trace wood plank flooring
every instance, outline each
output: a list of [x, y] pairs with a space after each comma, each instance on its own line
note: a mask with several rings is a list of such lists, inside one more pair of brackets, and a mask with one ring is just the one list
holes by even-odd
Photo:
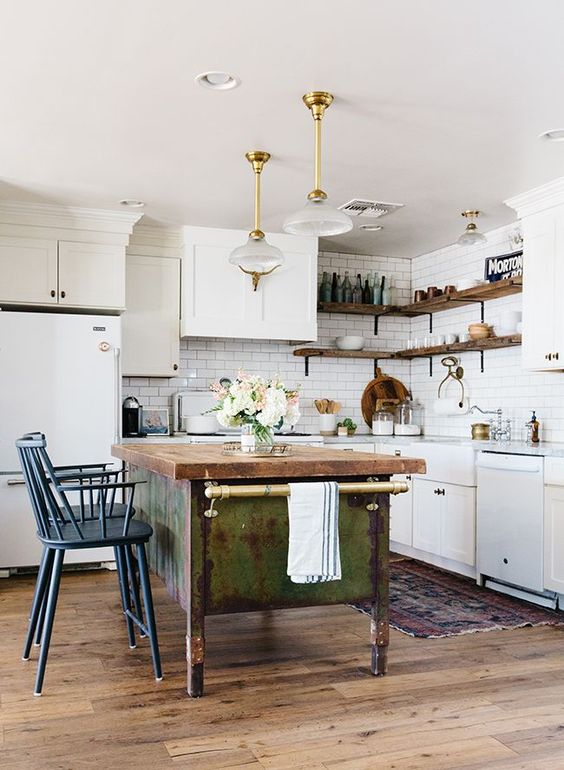
[[147, 640], [129, 651], [119, 604], [116, 573], [100, 571], [64, 574], [43, 697], [32, 697], [37, 652], [28, 664], [19, 659], [34, 580], [25, 576], [0, 581], [0, 770], [137, 770], [247, 768], [254, 770], [508, 770], [562, 770], [564, 766], [564, 629], [547, 627], [475, 634], [436, 640], [420, 640], [392, 632], [389, 675], [378, 679], [369, 675], [368, 618], [343, 606], [214, 617], [208, 620], [206, 694], [202, 700], [190, 700], [185, 692], [184, 615], [154, 576], [153, 584], [165, 680], [154, 682]]

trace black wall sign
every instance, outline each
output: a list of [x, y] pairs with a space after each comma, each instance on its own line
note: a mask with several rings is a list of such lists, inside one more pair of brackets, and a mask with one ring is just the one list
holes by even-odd
[[507, 254], [486, 258], [484, 276], [487, 281], [493, 282], [522, 275], [523, 263], [523, 251], [521, 250]]

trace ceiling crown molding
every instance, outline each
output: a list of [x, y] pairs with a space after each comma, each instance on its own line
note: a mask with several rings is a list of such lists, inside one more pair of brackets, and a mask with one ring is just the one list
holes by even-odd
[[19, 224], [40, 227], [53, 227], [82, 230], [90, 230], [126, 234], [131, 234], [134, 225], [143, 216], [142, 212], [133, 213], [129, 212], [33, 203], [14, 201], [0, 200], [0, 222], [7, 224]]
[[511, 198], [504, 201], [504, 204], [515, 210], [519, 218], [525, 217], [545, 210], [556, 206], [564, 204], [564, 176], [553, 181]]

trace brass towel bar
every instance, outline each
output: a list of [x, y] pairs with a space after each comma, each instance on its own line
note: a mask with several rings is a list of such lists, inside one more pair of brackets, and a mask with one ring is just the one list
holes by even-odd
[[[257, 497], [289, 497], [291, 493], [289, 484], [255, 485], [219, 485], [215, 482], [208, 482], [205, 492], [206, 497], [212, 501], [210, 508], [204, 515], [209, 518], [215, 517], [218, 512], [214, 508], [214, 500], [224, 500], [230, 498]], [[339, 494], [371, 494], [384, 493], [396, 495], [407, 492], [409, 488], [407, 482], [393, 481], [370, 481], [364, 482], [348, 482], [338, 483]]]

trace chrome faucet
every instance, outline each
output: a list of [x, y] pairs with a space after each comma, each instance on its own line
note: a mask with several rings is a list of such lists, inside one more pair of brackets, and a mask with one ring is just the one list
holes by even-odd
[[511, 420], [509, 419], [503, 420], [503, 412], [501, 407], [496, 410], [483, 410], [476, 405], [471, 406], [469, 411], [472, 412], [475, 410], [483, 414], [491, 414], [496, 415], [497, 419], [494, 424], [494, 418], [489, 420], [490, 430], [490, 440], [502, 442], [511, 442]]

